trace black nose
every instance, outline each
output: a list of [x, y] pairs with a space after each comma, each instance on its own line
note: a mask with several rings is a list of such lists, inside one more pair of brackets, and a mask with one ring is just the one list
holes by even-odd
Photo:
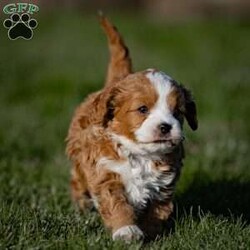
[[165, 134], [169, 133], [172, 127], [170, 124], [166, 123], [162, 123], [160, 126], [160, 129], [161, 133], [165, 135]]

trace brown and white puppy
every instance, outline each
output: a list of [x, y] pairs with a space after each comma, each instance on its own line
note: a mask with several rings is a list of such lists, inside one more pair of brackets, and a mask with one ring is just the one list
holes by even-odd
[[73, 163], [71, 185], [72, 197], [83, 210], [89, 208], [94, 205], [99, 212], [106, 226], [112, 231], [113, 239], [121, 239], [128, 241], [154, 235], [158, 232], [162, 222], [167, 220], [173, 209], [172, 200], [175, 184], [179, 176], [184, 155], [182, 142], [184, 137], [182, 129], [185, 117], [191, 129], [197, 130], [196, 106], [189, 91], [163, 72], [153, 69], [149, 69], [141, 72], [133, 73], [128, 50], [117, 30], [105, 17], [101, 17], [101, 24], [108, 38], [110, 53], [111, 55], [105, 87], [100, 91], [90, 95], [76, 110], [69, 129], [67, 140], [67, 154]]

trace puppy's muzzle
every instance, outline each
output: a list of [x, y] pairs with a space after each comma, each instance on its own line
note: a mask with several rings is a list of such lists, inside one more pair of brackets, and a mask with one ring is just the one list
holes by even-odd
[[159, 125], [159, 130], [162, 136], [163, 135], [164, 136], [170, 132], [172, 128], [172, 125], [171, 125], [167, 123], [163, 123]]

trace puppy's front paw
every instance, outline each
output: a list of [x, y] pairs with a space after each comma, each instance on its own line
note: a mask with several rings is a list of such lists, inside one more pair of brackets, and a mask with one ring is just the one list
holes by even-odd
[[112, 237], [114, 241], [115, 240], [122, 240], [128, 243], [134, 240], [139, 240], [143, 238], [144, 237], [143, 233], [138, 226], [134, 225], [129, 225], [120, 228], [115, 232], [114, 232]]

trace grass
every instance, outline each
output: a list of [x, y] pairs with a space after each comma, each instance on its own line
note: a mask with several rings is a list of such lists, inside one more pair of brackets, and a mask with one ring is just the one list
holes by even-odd
[[171, 232], [145, 245], [138, 243], [126, 246], [119, 242], [113, 242], [101, 223], [100, 217], [96, 213], [81, 215], [75, 211], [69, 197], [69, 179], [70, 165], [64, 154], [65, 145], [64, 140], [73, 110], [76, 106], [88, 93], [101, 88], [104, 79], [108, 56], [106, 41], [94, 17], [90, 17], [76, 13], [65, 13], [61, 15], [37, 16], [39, 24], [31, 41], [18, 40], [14, 41], [8, 40], [6, 30], [1, 29], [0, 54], [0, 146], [0, 249], [19, 249], [185, 249], [250, 249], [250, 192], [249, 151], [250, 119], [249, 85], [250, 77], [250, 28], [247, 23], [219, 20], [211, 22], [199, 22], [179, 24], [152, 23], [143, 16], [134, 17], [116, 16], [112, 18], [123, 33], [130, 48], [136, 71], [151, 67], [159, 68], [192, 89], [197, 101], [200, 126], [198, 131], [194, 133], [185, 127], [187, 136], [185, 165], [175, 196], [175, 212], [171, 221]]

